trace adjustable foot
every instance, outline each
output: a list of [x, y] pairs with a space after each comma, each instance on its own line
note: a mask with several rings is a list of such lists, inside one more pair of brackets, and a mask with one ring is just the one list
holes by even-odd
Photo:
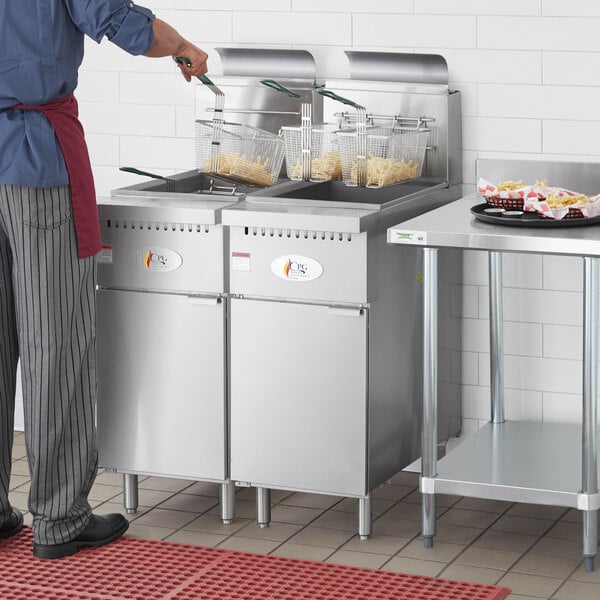
[[586, 572], [593, 572], [594, 570], [595, 556], [585, 556], [584, 559], [584, 563]]
[[424, 536], [423, 541], [424, 539], [424, 547], [427, 548], [432, 548], [434, 544], [433, 543], [433, 536]]

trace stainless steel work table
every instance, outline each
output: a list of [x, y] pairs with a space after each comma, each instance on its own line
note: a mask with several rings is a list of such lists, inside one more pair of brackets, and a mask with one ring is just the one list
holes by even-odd
[[[423, 535], [426, 547], [432, 547], [435, 533], [435, 493], [443, 493], [493, 499], [570, 507], [583, 511], [583, 555], [587, 571], [593, 570], [598, 543], [598, 510], [600, 503], [598, 463], [597, 388], [598, 355], [600, 226], [547, 228], [513, 227], [480, 222], [473, 217], [469, 208], [482, 202], [481, 195], [473, 194], [388, 229], [388, 243], [423, 246], [424, 348], [422, 467], [420, 486], [423, 497]], [[583, 413], [582, 425], [507, 421], [504, 417], [502, 274], [502, 256], [504, 252], [532, 253], [580, 256], [583, 260], [583, 366], [582, 389]], [[490, 352], [491, 378], [491, 421], [438, 460], [437, 455], [437, 378], [438, 250], [457, 248], [488, 251], [489, 258]]]

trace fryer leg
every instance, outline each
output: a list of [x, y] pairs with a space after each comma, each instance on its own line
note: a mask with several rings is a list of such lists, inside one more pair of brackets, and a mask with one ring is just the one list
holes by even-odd
[[366, 540], [371, 537], [372, 529], [372, 511], [371, 494], [369, 494], [364, 498], [359, 498], [359, 538], [362, 540]]
[[261, 528], [265, 528], [269, 526], [271, 519], [271, 511], [270, 490], [267, 488], [257, 488], [257, 522]]
[[137, 512], [138, 504], [138, 476], [130, 474], [123, 474], [124, 500], [124, 508], [129, 515]]
[[235, 484], [231, 482], [221, 484], [221, 502], [222, 522], [225, 524], [229, 524], [233, 523], [235, 511]]

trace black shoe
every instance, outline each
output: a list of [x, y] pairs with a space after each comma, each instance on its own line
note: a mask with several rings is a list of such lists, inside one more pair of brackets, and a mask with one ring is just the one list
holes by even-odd
[[11, 537], [16, 534], [22, 529], [23, 525], [23, 515], [14, 508], [12, 512], [0, 529], [0, 539], [6, 539]]
[[110, 514], [102, 516], [97, 516], [92, 514], [87, 526], [79, 535], [69, 542], [59, 544], [47, 545], [34, 543], [33, 548], [33, 552], [34, 556], [44, 559], [53, 559], [73, 555], [79, 550], [86, 547], [99, 547], [110, 543], [122, 536], [128, 528], [129, 523], [123, 515], [119, 514]]

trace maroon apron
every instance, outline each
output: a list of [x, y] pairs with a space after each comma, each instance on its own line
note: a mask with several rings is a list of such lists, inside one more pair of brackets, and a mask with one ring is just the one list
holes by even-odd
[[65, 162], [69, 176], [71, 191], [73, 216], [77, 240], [79, 257], [84, 258], [96, 254], [100, 249], [100, 235], [99, 220], [93, 176], [87, 147], [82, 126], [78, 118], [78, 105], [74, 95], [70, 95], [53, 100], [46, 104], [37, 106], [30, 106], [21, 104], [10, 107], [15, 109], [41, 111], [46, 116], [54, 128]]

